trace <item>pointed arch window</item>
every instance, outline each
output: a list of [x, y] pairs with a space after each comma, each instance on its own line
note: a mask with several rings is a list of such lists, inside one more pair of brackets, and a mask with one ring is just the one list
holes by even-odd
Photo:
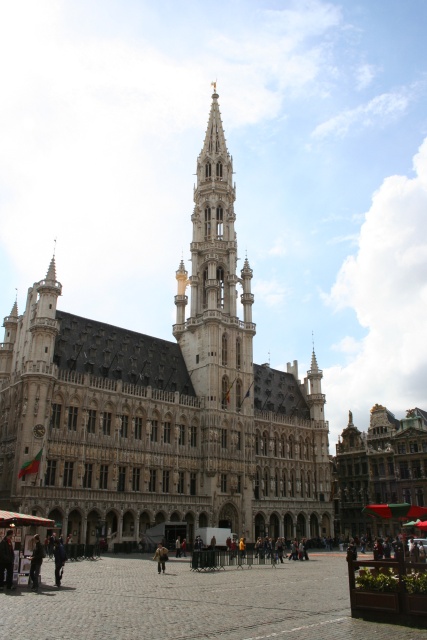
[[242, 339], [238, 338], [236, 340], [236, 368], [239, 369], [241, 368], [241, 340]]
[[281, 489], [281, 495], [282, 497], [286, 497], [287, 493], [287, 481], [286, 472], [284, 472], [281, 484], [282, 484]]
[[236, 379], [236, 389], [235, 393], [236, 399], [236, 408], [237, 412], [240, 408], [242, 403], [242, 383], [240, 379]]
[[223, 208], [221, 207], [217, 207], [216, 210], [216, 221], [217, 231], [216, 235], [218, 239], [222, 240], [223, 238]]
[[227, 409], [228, 404], [230, 399], [230, 395], [229, 382], [227, 375], [222, 378], [222, 399], [221, 406], [222, 404], [222, 409]]
[[205, 166], [205, 177], [206, 179], [210, 179], [211, 177], [211, 163], [209, 162], [207, 162]]
[[224, 285], [225, 281], [225, 277], [223, 267], [222, 269], [221, 267], [217, 269], [217, 279], [219, 286], [218, 298], [217, 303], [218, 308], [224, 308], [224, 293], [225, 287]]
[[211, 209], [210, 207], [206, 207], [204, 213], [204, 234], [205, 240], [209, 240], [211, 237]]
[[216, 167], [216, 177], [218, 178], [222, 178], [223, 176], [223, 166], [221, 162], [217, 162]]
[[208, 279], [208, 269], [206, 268], [203, 273], [203, 308], [207, 308], [207, 292], [206, 283]]
[[222, 337], [222, 359], [221, 357], [222, 366], [227, 366], [228, 362], [228, 339], [226, 334], [223, 334]]
[[269, 475], [267, 470], [265, 470], [264, 477], [264, 496], [267, 497], [269, 496]]

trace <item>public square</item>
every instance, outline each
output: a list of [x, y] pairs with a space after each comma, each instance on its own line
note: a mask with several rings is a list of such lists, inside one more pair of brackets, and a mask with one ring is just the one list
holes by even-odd
[[166, 575], [158, 575], [157, 566], [148, 555], [106, 555], [95, 561], [68, 562], [65, 567], [63, 585], [59, 590], [54, 585], [54, 562], [45, 559], [42, 568], [42, 584], [39, 595], [24, 587], [11, 592], [0, 592], [0, 634], [18, 640], [73, 640], [77, 638], [126, 640], [185, 639], [263, 640], [269, 638], [348, 640], [385, 639], [425, 640], [426, 630], [372, 623], [350, 618], [347, 566], [344, 554], [320, 552], [311, 554], [309, 562], [285, 562], [275, 568], [270, 565], [239, 568], [228, 567], [224, 570], [203, 573], [191, 571], [189, 559], [172, 559], [166, 564]]

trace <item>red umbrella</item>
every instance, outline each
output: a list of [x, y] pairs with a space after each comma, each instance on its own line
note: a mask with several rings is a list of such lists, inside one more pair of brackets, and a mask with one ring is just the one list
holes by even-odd
[[421, 507], [407, 503], [399, 503], [395, 504], [374, 504], [368, 505], [361, 511], [373, 514], [385, 519], [397, 518], [401, 520], [422, 518], [423, 517], [427, 518], [427, 507]]
[[419, 521], [421, 522], [417, 522], [414, 526], [420, 529], [425, 530], [427, 531], [427, 521]]
[[31, 515], [8, 511], [0, 510], [0, 527], [7, 527], [13, 524], [19, 526], [26, 526], [33, 525], [38, 526], [55, 527], [55, 521], [53, 520]]

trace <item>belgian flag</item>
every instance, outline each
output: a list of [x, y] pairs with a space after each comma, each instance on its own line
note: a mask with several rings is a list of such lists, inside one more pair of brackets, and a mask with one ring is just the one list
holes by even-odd
[[40, 465], [42, 455], [43, 447], [38, 453], [35, 458], [24, 463], [19, 471], [18, 478], [20, 478], [26, 475], [34, 474], [38, 473]]

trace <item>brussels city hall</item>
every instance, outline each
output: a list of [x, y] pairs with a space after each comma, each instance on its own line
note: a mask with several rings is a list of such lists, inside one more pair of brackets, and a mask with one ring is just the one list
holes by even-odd
[[[299, 381], [297, 360], [288, 364], [286, 372], [253, 363], [253, 341], [257, 330], [252, 320], [252, 270], [247, 258], [238, 274], [232, 158], [228, 152], [215, 89], [202, 151], [198, 157], [192, 221], [191, 274], [182, 260], [177, 271], [176, 322], [173, 326], [174, 341], [167, 341], [61, 311], [56, 307], [63, 288], [57, 279], [55, 257], [51, 260], [46, 276], [29, 289], [24, 313], [19, 315], [16, 301], [4, 322], [4, 342], [0, 344], [0, 507], [52, 518], [64, 536], [71, 532], [74, 542], [92, 544], [101, 522], [109, 542], [138, 541], [147, 529], [163, 522], [186, 522], [190, 544], [197, 527], [227, 526], [250, 542], [260, 535], [312, 538], [333, 533], [328, 427], [324, 417], [325, 396], [321, 389], [322, 373], [313, 350], [311, 367], [303, 381]], [[243, 318], [237, 316], [237, 295], [240, 294]]]

